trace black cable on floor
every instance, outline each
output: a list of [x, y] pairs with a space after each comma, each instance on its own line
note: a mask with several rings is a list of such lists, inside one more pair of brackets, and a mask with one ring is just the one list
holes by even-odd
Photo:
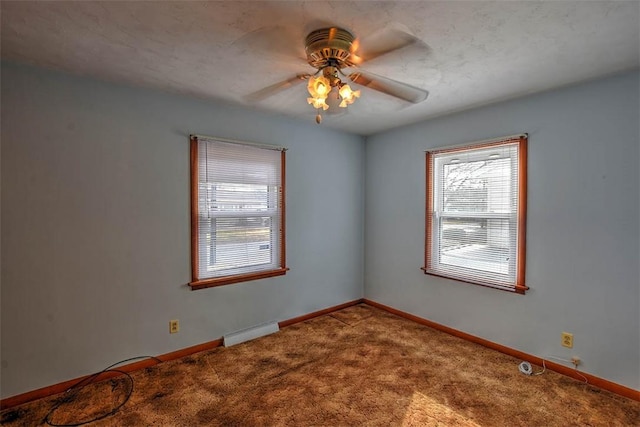
[[[123, 363], [134, 360], [145, 359], [153, 359], [159, 362], [163, 361], [154, 356], [139, 356], [137, 357], [129, 358], [115, 363], [94, 374], [84, 378], [74, 384], [65, 391], [68, 395], [60, 399], [54, 404], [45, 417], [43, 421], [48, 425], [56, 427], [75, 427], [98, 421], [114, 414], [127, 403], [133, 393], [134, 385], [134, 381], [130, 374], [124, 371], [112, 368]], [[98, 377], [107, 372], [116, 372], [125, 375], [128, 379], [130, 383], [129, 391], [122, 402], [109, 412], [98, 416], [92, 419], [75, 423], [61, 424], [57, 424], [51, 421], [51, 417], [56, 410], [65, 403], [73, 401], [80, 390], [89, 385]]]

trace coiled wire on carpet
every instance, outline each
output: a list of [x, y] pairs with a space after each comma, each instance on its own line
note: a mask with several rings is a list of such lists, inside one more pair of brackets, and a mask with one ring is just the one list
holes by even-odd
[[[85, 425], [89, 423], [95, 422], [117, 413], [128, 401], [133, 393], [134, 385], [134, 381], [130, 374], [122, 370], [112, 368], [126, 362], [144, 359], [153, 359], [159, 363], [163, 360], [153, 356], [138, 356], [119, 361], [111, 365], [96, 373], [82, 379], [68, 388], [64, 393], [68, 395], [61, 398], [54, 404], [45, 417], [43, 421], [48, 425], [56, 427], [73, 427]], [[107, 372], [115, 372], [123, 375], [128, 378], [130, 385], [129, 389], [123, 401], [109, 412], [100, 415], [89, 420], [74, 423], [60, 424], [54, 423], [51, 418], [56, 410], [65, 403], [73, 401], [80, 390], [93, 383], [95, 379]]]
[[[543, 369], [537, 372], [534, 372], [532, 366], [528, 361], [524, 361], [519, 364], [519, 371], [525, 375], [532, 376], [541, 375], [546, 372], [546, 363], [545, 358], [542, 358], [542, 363]], [[547, 356], [548, 359], [553, 359], [570, 363], [573, 363], [569, 360], [554, 356]], [[577, 374], [584, 379], [584, 383], [588, 385], [588, 379], [578, 371], [577, 367], [574, 369]]]

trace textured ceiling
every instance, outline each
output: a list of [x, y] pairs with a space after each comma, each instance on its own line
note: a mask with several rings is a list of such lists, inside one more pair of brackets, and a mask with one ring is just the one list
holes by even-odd
[[639, 67], [640, 48], [640, 3], [599, 1], [432, 2], [314, 1], [122, 2], [1, 2], [2, 58], [101, 79], [231, 102], [313, 122], [315, 111], [306, 102], [306, 86], [298, 85], [258, 103], [246, 102], [246, 95], [302, 72], [314, 72], [304, 59], [304, 38], [309, 31], [328, 25], [343, 26], [366, 41], [387, 27], [404, 28], [427, 44], [395, 51], [364, 63], [361, 68], [429, 90], [431, 96], [417, 106], [365, 88], [360, 99], [341, 116], [326, 116], [322, 125], [365, 135], [431, 117]]

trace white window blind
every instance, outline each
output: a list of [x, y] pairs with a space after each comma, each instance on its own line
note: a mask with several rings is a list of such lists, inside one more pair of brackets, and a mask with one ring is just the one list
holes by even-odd
[[283, 158], [284, 154], [281, 150], [204, 138], [197, 138], [197, 280], [234, 276], [280, 269], [284, 267], [283, 252]]
[[521, 227], [519, 209], [523, 206], [519, 198], [521, 174], [519, 156], [522, 145], [520, 138], [492, 144], [483, 144], [477, 147], [445, 150], [428, 153], [428, 193], [430, 210], [428, 214], [427, 263], [425, 272], [502, 289], [515, 290], [521, 277], [518, 270], [524, 266], [519, 257], [524, 255], [519, 249]]

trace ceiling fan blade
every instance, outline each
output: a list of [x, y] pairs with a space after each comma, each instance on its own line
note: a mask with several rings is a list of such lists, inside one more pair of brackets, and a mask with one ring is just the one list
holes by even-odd
[[427, 98], [429, 92], [423, 89], [404, 83], [381, 76], [363, 70], [359, 70], [349, 75], [349, 79], [355, 83], [386, 94], [416, 104], [422, 102]]
[[420, 39], [398, 24], [386, 27], [362, 39], [357, 39], [354, 43], [349, 61], [357, 65], [397, 50], [410, 46], [416, 46], [423, 50], [426, 55], [429, 50], [429, 46]]
[[289, 88], [297, 85], [303, 82], [308, 79], [312, 75], [304, 73], [300, 73], [295, 76], [280, 82], [271, 85], [245, 96], [245, 100], [252, 102], [258, 102], [277, 94]]

